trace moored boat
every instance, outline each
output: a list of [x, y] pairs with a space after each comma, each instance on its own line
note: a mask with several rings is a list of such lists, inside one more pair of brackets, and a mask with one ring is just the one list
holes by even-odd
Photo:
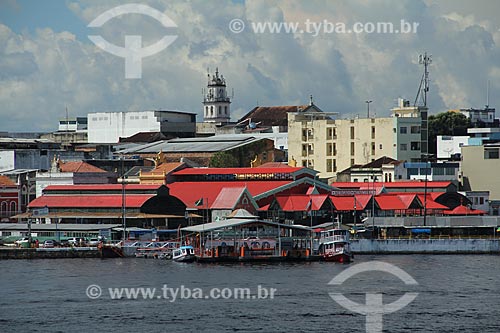
[[350, 246], [349, 235], [348, 230], [336, 229], [321, 231], [320, 240], [320, 245], [319, 249], [320, 253], [325, 261], [347, 263], [351, 261], [353, 257]]
[[188, 245], [189, 246], [182, 246], [173, 250], [172, 253], [172, 259], [177, 262], [193, 262], [195, 259], [195, 252], [193, 247]]

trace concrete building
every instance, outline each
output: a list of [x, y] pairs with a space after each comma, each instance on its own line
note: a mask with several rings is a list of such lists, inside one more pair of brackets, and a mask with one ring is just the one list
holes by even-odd
[[336, 173], [340, 170], [344, 170], [356, 164], [363, 165], [387, 155], [395, 160], [419, 161], [424, 151], [421, 140], [422, 108], [408, 106], [407, 101], [400, 99], [398, 108], [392, 109], [392, 117], [377, 118], [334, 119], [333, 113], [323, 112], [311, 102], [306, 109], [292, 113], [288, 113], [288, 159], [297, 161], [299, 165], [315, 169], [320, 172], [320, 178], [329, 178], [336, 177]]
[[177, 111], [171, 111], [152, 110], [148, 111], [112, 112], [88, 113], [88, 143], [118, 143], [121, 137], [129, 137], [141, 132], [159, 132], [172, 137], [194, 137], [196, 129], [196, 114]]
[[500, 179], [499, 175], [500, 165], [500, 143], [488, 144], [477, 146], [470, 145], [462, 147], [462, 154], [461, 173], [463, 181], [463, 186], [465, 191], [490, 191], [490, 200], [500, 200]]
[[490, 108], [487, 106], [483, 109], [476, 109], [472, 108], [466, 109], [460, 109], [459, 112], [463, 114], [468, 118], [470, 119], [473, 124], [482, 124], [493, 125], [495, 122], [495, 108]]
[[77, 144], [84, 144], [88, 142], [87, 123], [87, 117], [77, 117], [73, 118], [68, 118], [60, 119], [59, 122], [58, 130], [54, 132], [41, 135], [41, 139], [47, 139], [61, 144], [66, 147]]
[[468, 144], [469, 140], [469, 136], [448, 136], [439, 135], [437, 138], [437, 159], [451, 159], [461, 154], [461, 147]]

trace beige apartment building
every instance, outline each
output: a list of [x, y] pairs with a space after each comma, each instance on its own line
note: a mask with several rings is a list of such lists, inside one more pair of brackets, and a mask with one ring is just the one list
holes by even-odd
[[304, 109], [297, 112], [288, 114], [288, 154], [289, 162], [296, 161], [297, 165], [308, 167], [320, 172], [320, 178], [336, 178], [336, 173], [355, 165], [363, 165], [384, 156], [392, 157], [397, 160], [414, 161], [420, 161], [421, 157], [422, 138], [421, 129], [422, 120], [421, 115], [422, 108], [409, 106], [408, 101], [400, 99], [398, 107], [394, 108], [390, 117], [376, 118], [335, 119], [336, 113], [324, 112], [313, 104]]
[[494, 144], [490, 144], [474, 146], [462, 146], [461, 149], [462, 156], [461, 171], [462, 180], [465, 188], [474, 191], [490, 191], [490, 200], [500, 200], [500, 146], [499, 142]]

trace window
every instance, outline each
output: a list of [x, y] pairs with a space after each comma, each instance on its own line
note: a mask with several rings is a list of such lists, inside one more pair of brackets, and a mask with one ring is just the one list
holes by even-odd
[[371, 139], [375, 139], [375, 126], [372, 126], [371, 129]]
[[383, 147], [381, 143], [379, 146], [379, 149], [383, 149], [381, 148]]
[[375, 155], [375, 144], [373, 141], [371, 144], [371, 155]]
[[222, 107], [220, 105], [218, 108], [218, 115], [221, 115], [222, 111]]
[[350, 137], [351, 139], [355, 139], [355, 129], [354, 127], [350, 127]]
[[326, 148], [327, 152], [326, 153], [327, 156], [332, 156], [333, 154], [333, 144], [331, 143], [327, 143]]
[[407, 151], [407, 144], [400, 144], [400, 150], [403, 151]]
[[227, 106], [224, 107], [225, 113], [225, 115], [228, 115], [228, 110]]
[[484, 159], [499, 159], [499, 148], [485, 148], [484, 153]]
[[353, 159], [351, 159], [351, 166], [355, 164], [355, 160]]
[[414, 175], [418, 175], [418, 168], [408, 168], [408, 171], [407, 172], [409, 176]]
[[332, 163], [333, 167], [333, 172], [336, 172], [337, 170], [336, 161], [334, 158]]
[[427, 172], [427, 175], [431, 175], [431, 168], [420, 168], [420, 175], [425, 175]]
[[411, 126], [411, 134], [420, 134], [420, 126]]
[[481, 197], [479, 199], [479, 204], [482, 205], [484, 204], [484, 199], [485, 198]]
[[351, 155], [352, 157], [355, 153], [355, 143], [353, 142], [350, 143], [350, 149]]
[[455, 175], [455, 168], [451, 167], [447, 167], [446, 170], [446, 175]]
[[438, 175], [440, 176], [445, 174], [445, 168], [441, 167], [435, 167], [433, 170], [434, 175], [438, 176]]
[[407, 134], [407, 127], [400, 127], [400, 134]]
[[412, 151], [416, 151], [420, 150], [420, 142], [414, 141], [412, 142], [411, 143], [411, 149]]
[[336, 138], [336, 133], [335, 128], [331, 127], [327, 128], [327, 140], [331, 140]]
[[328, 172], [332, 172], [333, 168], [332, 163], [332, 159], [327, 159], [326, 164], [326, 171]]

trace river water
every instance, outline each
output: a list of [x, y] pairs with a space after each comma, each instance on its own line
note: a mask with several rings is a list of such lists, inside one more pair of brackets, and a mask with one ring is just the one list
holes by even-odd
[[[328, 293], [340, 293], [361, 306], [367, 301], [366, 293], [380, 293], [384, 304], [395, 302], [407, 292], [419, 293], [415, 300], [398, 311], [381, 316], [384, 332], [500, 332], [500, 255], [402, 255], [370, 256], [356, 256], [354, 263], [348, 264], [323, 263], [271, 264], [186, 264], [150, 259], [66, 259], [44, 260], [6, 260], [0, 262], [0, 332], [191, 332], [195, 331], [294, 332], [317, 331], [342, 332], [366, 332], [366, 317], [345, 308], [334, 301]], [[369, 271], [356, 274], [340, 285], [327, 284], [338, 274], [364, 262], [370, 265], [375, 261], [382, 261], [404, 269], [419, 285], [408, 285], [389, 272]], [[154, 288], [154, 298], [112, 299], [108, 288], [142, 288]], [[234, 288], [250, 288], [250, 299], [233, 299]], [[98, 285], [102, 290], [99, 298], [88, 298], [87, 290], [92, 297], [99, 295], [88, 285]], [[175, 302], [171, 293], [184, 287], [184, 299], [179, 293]]]

